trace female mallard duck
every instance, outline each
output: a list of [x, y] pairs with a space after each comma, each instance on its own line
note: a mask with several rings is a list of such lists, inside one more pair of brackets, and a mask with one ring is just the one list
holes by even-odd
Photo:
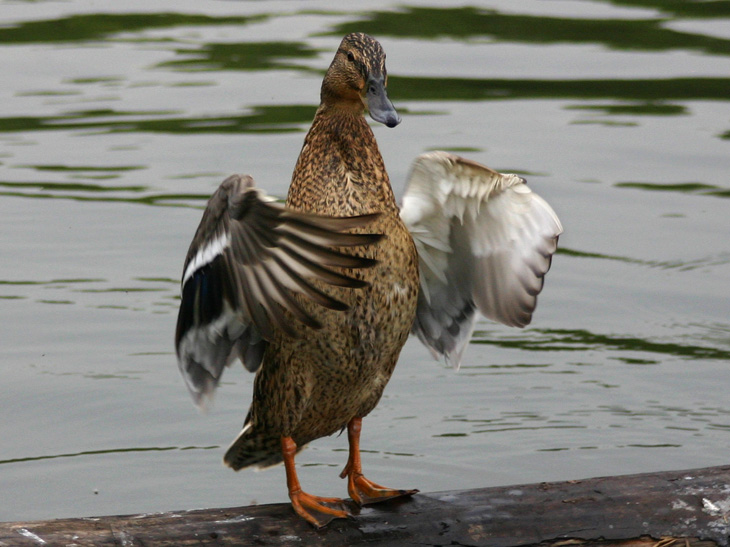
[[320, 104], [295, 168], [285, 208], [270, 201], [247, 176], [227, 178], [210, 200], [187, 256], [182, 282], [182, 298], [176, 336], [179, 366], [197, 404], [211, 397], [224, 368], [237, 356], [255, 376], [253, 401], [242, 430], [225, 455], [225, 463], [236, 470], [250, 466], [264, 467], [284, 461], [289, 495], [296, 512], [317, 527], [348, 514], [340, 499], [315, 497], [302, 491], [295, 468], [295, 453], [309, 442], [347, 427], [350, 452], [342, 477], [348, 477], [348, 493], [357, 504], [371, 503], [417, 492], [383, 487], [363, 477], [359, 447], [361, 420], [377, 405], [411, 330], [436, 354], [457, 366], [474, 327], [476, 309], [488, 317], [518, 327], [529, 323], [562, 228], [554, 211], [516, 176], [499, 174], [481, 165], [443, 152], [426, 153], [415, 160], [401, 211], [397, 206], [375, 138], [363, 115], [366, 107], [373, 119], [393, 128], [401, 121], [386, 94], [385, 55], [379, 42], [359, 32], [344, 37], [323, 81]]

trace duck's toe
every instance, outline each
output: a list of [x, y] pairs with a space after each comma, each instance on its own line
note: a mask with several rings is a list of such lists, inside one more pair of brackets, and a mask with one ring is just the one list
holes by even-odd
[[292, 506], [296, 513], [310, 523], [316, 528], [321, 528], [325, 526], [335, 518], [347, 518], [352, 515], [347, 511], [344, 501], [339, 498], [332, 498], [315, 496], [299, 490], [298, 492], [290, 492], [290, 497]]
[[403, 490], [405, 489], [394, 489], [382, 486], [369, 480], [361, 474], [348, 474], [348, 492], [353, 501], [360, 506], [377, 503], [391, 499], [404, 496], [410, 496], [420, 491], [416, 489]]

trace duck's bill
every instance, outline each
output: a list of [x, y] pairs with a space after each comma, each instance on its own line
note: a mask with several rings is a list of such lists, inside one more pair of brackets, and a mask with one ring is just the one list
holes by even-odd
[[366, 96], [366, 105], [372, 119], [391, 128], [396, 126], [401, 122], [401, 118], [398, 114], [389, 98], [388, 98], [383, 78], [371, 78], [368, 82]]

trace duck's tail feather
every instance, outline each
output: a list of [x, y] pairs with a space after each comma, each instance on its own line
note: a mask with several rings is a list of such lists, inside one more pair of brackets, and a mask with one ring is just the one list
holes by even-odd
[[229, 447], [224, 457], [224, 464], [236, 471], [248, 467], [253, 467], [261, 469], [281, 463], [283, 459], [281, 448], [281, 437], [255, 428], [251, 422], [247, 422], [237, 437]]

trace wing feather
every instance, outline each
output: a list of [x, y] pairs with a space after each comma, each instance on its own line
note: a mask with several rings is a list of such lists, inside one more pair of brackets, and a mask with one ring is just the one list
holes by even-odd
[[444, 152], [431, 152], [418, 157], [413, 164], [400, 214], [411, 233], [418, 249], [421, 283], [417, 315], [413, 330], [435, 355], [442, 355], [455, 367], [459, 366], [463, 352], [473, 332], [477, 310], [490, 319], [512, 326], [522, 327], [529, 324], [562, 229], [559, 219], [548, 203], [529, 189], [521, 177], [501, 174], [475, 162]]
[[322, 326], [301, 304], [293, 294], [298, 293], [324, 307], [344, 311], [348, 306], [313, 285], [314, 280], [341, 287], [358, 288], [366, 286], [364, 282], [332, 268], [358, 269], [374, 266], [375, 260], [339, 252], [336, 248], [375, 244], [383, 235], [347, 233], [350, 229], [363, 227], [378, 217], [378, 213], [345, 218], [326, 217], [287, 209], [255, 187], [250, 176], [233, 175], [224, 181], [210, 199], [187, 255], [182, 275], [182, 295], [175, 340], [179, 367], [196, 404], [202, 406], [211, 398], [225, 367], [238, 355], [248, 370], [255, 371], [261, 364], [267, 344], [279, 332], [289, 336], [295, 335], [294, 321], [316, 329]]

